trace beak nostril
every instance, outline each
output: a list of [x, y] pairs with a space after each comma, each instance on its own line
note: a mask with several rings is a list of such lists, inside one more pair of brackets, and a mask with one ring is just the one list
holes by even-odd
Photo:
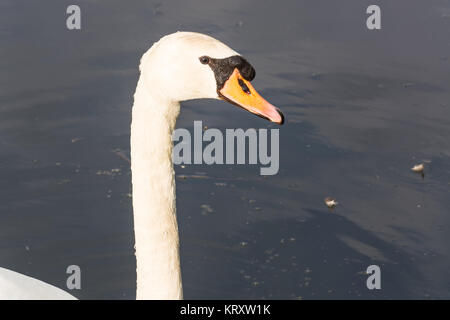
[[239, 78], [238, 81], [239, 84], [244, 92], [248, 94], [251, 94], [250, 90], [246, 84], [245, 84], [243, 80]]

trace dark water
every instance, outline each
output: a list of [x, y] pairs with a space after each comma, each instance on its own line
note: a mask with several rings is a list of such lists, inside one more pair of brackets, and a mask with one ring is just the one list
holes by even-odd
[[[263, 179], [257, 166], [191, 166], [176, 168], [177, 175], [202, 175], [208, 178], [177, 179], [177, 200], [185, 298], [272, 298], [281, 299], [414, 298], [450, 299], [450, 164], [450, 1], [270, 1], [223, 1], [219, 2], [189, 1], [77, 1], [82, 11], [82, 31], [67, 31], [65, 8], [74, 1], [31, 1], [3, 0], [0, 7], [0, 265], [65, 288], [67, 265], [78, 264], [82, 271], [82, 290], [71, 293], [82, 299], [100, 298], [133, 299], [135, 294], [135, 265], [129, 164], [112, 152], [117, 149], [128, 155], [130, 114], [139, 58], [161, 36], [180, 30], [198, 31], [216, 37], [245, 56], [258, 70], [254, 84], [267, 99], [282, 109], [288, 122], [280, 130], [280, 174]], [[194, 119], [214, 128], [270, 128], [271, 124], [220, 101], [201, 100], [184, 103], [177, 126], [192, 129]], [[382, 30], [370, 32], [365, 25], [367, 5], [377, 3], [382, 9]], [[365, 270], [370, 264], [380, 265], [382, 290], [367, 290]], [[331, 213], [324, 205], [323, 197], [335, 196], [341, 204]], [[427, 160], [425, 179], [410, 171], [411, 166]], [[209, 205], [213, 212], [204, 215], [202, 205]]]

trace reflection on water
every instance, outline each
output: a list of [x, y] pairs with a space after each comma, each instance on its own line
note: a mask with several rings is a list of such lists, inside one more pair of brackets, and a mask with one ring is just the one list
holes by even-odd
[[[0, 265], [64, 288], [67, 264], [78, 264], [82, 271], [82, 290], [73, 294], [80, 298], [134, 298], [135, 278], [134, 244], [130, 190], [130, 171], [128, 162], [130, 109], [138, 75], [137, 66], [141, 54], [163, 35], [179, 30], [201, 31], [218, 38], [246, 56], [258, 71], [254, 84], [267, 99], [282, 109], [288, 122], [280, 129], [280, 170], [278, 176], [260, 177], [258, 166], [177, 166], [177, 202], [180, 228], [182, 265], [186, 298], [332, 298], [450, 298], [449, 184], [450, 128], [448, 1], [408, 1], [409, 12], [403, 10], [406, 1], [379, 1], [382, 9], [382, 30], [374, 32], [364, 28], [366, 1], [286, 1], [282, 7], [274, 3], [230, 1], [218, 3], [137, 1], [132, 4], [115, 1], [104, 2], [78, 1], [84, 18], [81, 32], [65, 30], [65, 8], [71, 3], [59, 0], [36, 4], [10, 0], [1, 2], [0, 117]], [[194, 120], [200, 120], [210, 128], [269, 128], [275, 126], [222, 102], [204, 100], [184, 103], [177, 126], [192, 129]], [[382, 267], [382, 291], [367, 291], [365, 270], [372, 263]], [[323, 203], [326, 195], [338, 199], [339, 205], [331, 212]], [[426, 163], [425, 179], [410, 170], [417, 163]]]

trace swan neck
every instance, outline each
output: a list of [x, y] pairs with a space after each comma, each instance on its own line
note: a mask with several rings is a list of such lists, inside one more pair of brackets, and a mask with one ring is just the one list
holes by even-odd
[[131, 166], [132, 172], [133, 206], [137, 271], [137, 299], [182, 299], [182, 286], [180, 268], [178, 228], [176, 214], [174, 172], [172, 162], [172, 136], [179, 110], [179, 104], [151, 94], [141, 76], [135, 93], [132, 113], [131, 136]]

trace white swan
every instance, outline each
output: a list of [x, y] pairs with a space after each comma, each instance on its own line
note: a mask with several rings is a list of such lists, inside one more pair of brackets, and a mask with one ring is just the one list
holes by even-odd
[[37, 300], [35, 299], [43, 300], [75, 300], [76, 298], [63, 290], [41, 281], [30, 277], [4, 268], [0, 268], [0, 300]]
[[[140, 65], [140, 76], [134, 97], [131, 130], [131, 160], [135, 241], [137, 269], [137, 299], [183, 299], [179, 254], [179, 243], [175, 201], [175, 182], [172, 161], [172, 134], [180, 108], [180, 101], [204, 98], [223, 99], [271, 121], [282, 124], [283, 116], [280, 111], [262, 98], [249, 83], [256, 76], [253, 67], [236, 52], [216, 39], [202, 34], [189, 32], [178, 32], [162, 38], [143, 55]], [[73, 297], [59, 289], [39, 281], [0, 268], [0, 298], [49, 298], [60, 299]]]

